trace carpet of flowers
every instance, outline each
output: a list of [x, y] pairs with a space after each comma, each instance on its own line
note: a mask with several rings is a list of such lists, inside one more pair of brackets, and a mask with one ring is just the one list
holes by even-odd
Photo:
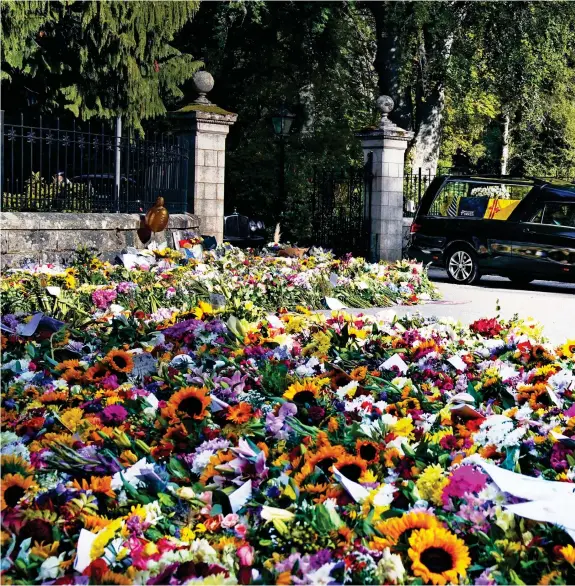
[[[99, 307], [94, 291], [118, 291], [124, 281], [91, 291], [93, 306], [70, 307], [66, 326], [41, 322], [33, 335], [22, 335], [28, 316], [3, 315], [2, 356], [1, 500], [2, 584], [318, 584], [575, 583], [575, 549], [569, 533], [561, 526], [516, 515], [507, 508], [524, 500], [499, 489], [485, 464], [570, 486], [575, 476], [575, 340], [556, 348], [543, 343], [539, 329], [528, 321], [479, 320], [470, 327], [417, 316], [393, 320], [336, 313], [326, 317], [301, 309], [241, 317], [229, 307], [217, 309], [203, 300], [186, 312], [140, 310], [128, 315]], [[115, 269], [97, 267], [94, 272], [114, 276]]]
[[318, 249], [305, 258], [284, 258], [269, 254], [256, 255], [227, 245], [206, 253], [202, 261], [182, 259], [179, 252], [169, 249], [158, 251], [148, 261], [144, 257], [138, 270], [129, 270], [123, 266], [103, 262], [88, 252], [79, 253], [70, 267], [32, 266], [27, 270], [15, 270], [2, 276], [2, 313], [43, 311], [56, 318], [84, 320], [94, 316], [98, 318], [115, 311], [142, 312], [161, 320], [196, 306], [199, 300], [232, 308], [239, 317], [248, 317], [255, 311], [275, 311], [279, 308], [295, 309], [299, 305], [317, 309], [325, 308], [325, 297], [335, 298], [349, 307], [386, 307], [396, 303], [414, 304], [437, 297], [437, 292], [420, 264], [404, 261], [392, 264], [367, 262], [362, 259], [350, 256], [340, 260], [334, 258], [332, 254]]

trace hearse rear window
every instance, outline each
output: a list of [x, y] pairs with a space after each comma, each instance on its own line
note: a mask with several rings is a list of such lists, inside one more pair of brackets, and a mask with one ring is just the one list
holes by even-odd
[[524, 197], [532, 189], [532, 185], [514, 184], [490, 184], [466, 181], [448, 181], [433, 201], [428, 215], [434, 216], [447, 217], [506, 220]]

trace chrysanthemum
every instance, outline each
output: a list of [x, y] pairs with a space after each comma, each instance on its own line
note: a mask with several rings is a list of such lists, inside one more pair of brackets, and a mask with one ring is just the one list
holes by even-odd
[[367, 462], [361, 458], [353, 455], [346, 454], [346, 455], [340, 457], [334, 466], [345, 477], [353, 481], [358, 482], [360, 478], [367, 469]]
[[206, 415], [206, 411], [211, 401], [206, 388], [190, 387], [184, 387], [171, 397], [166, 408], [162, 410], [162, 413], [169, 417], [173, 418], [202, 420]]
[[468, 548], [462, 540], [443, 528], [434, 528], [415, 531], [410, 538], [408, 554], [412, 562], [412, 570], [413, 574], [422, 578], [425, 583], [432, 583], [436, 585], [444, 585], [448, 583], [460, 583], [462, 578], [466, 577], [466, 571], [471, 563]]
[[409, 536], [413, 530], [438, 528], [442, 526], [436, 517], [426, 512], [419, 512], [413, 511], [404, 514], [402, 517], [396, 517], [381, 521], [375, 524], [375, 528], [377, 532], [384, 536], [383, 538], [376, 536], [370, 545], [373, 549], [382, 550], [388, 547], [394, 547], [403, 535]]
[[302, 383], [296, 382], [289, 387], [283, 394], [283, 398], [300, 404], [313, 402], [319, 395], [319, 387], [315, 382], [307, 380]]
[[232, 422], [237, 424], [241, 424], [245, 423], [251, 419], [252, 413], [251, 405], [245, 402], [242, 402], [237, 405], [231, 406], [228, 410], [227, 419]]
[[14, 508], [25, 495], [28, 490], [36, 486], [31, 476], [25, 477], [20, 474], [7, 474], [2, 479], [0, 491], [0, 510], [4, 510], [7, 508]]
[[111, 350], [107, 355], [105, 359], [106, 363], [114, 370], [121, 373], [128, 373], [132, 371], [134, 365], [132, 356], [128, 353], [122, 350]]

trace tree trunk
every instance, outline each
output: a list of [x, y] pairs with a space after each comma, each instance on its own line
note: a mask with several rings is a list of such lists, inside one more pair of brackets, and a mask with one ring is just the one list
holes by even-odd
[[507, 175], [508, 171], [509, 151], [510, 118], [510, 114], [506, 112], [503, 117], [502, 142], [501, 156], [500, 163], [500, 175]]
[[403, 64], [399, 32], [392, 24], [397, 17], [391, 18], [390, 11], [402, 8], [395, 5], [382, 2], [367, 2], [366, 5], [373, 14], [376, 27], [377, 48], [374, 63], [374, 67], [378, 76], [378, 82], [380, 95], [388, 95], [393, 99], [395, 104], [394, 109], [390, 115], [390, 119], [404, 129], [410, 129], [412, 125], [412, 111], [409, 88], [402, 88], [400, 84], [400, 75]]
[[412, 169], [417, 172], [420, 167], [424, 173], [436, 174], [440, 150], [441, 136], [441, 124], [444, 105], [444, 89], [442, 84], [438, 84], [425, 98], [419, 95], [416, 107], [416, 129], [412, 149]]

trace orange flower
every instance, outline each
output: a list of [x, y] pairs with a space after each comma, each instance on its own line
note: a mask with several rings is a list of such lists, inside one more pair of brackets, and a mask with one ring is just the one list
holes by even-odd
[[228, 420], [234, 423], [240, 424], [245, 423], [251, 419], [252, 413], [251, 405], [245, 402], [242, 402], [237, 405], [229, 407], [227, 417]]
[[134, 365], [132, 356], [128, 353], [122, 350], [112, 350], [106, 356], [105, 360], [113, 370], [122, 373], [128, 373], [132, 371]]
[[374, 463], [378, 461], [381, 448], [377, 443], [368, 440], [364, 440], [358, 439], [356, 442], [356, 454], [367, 462], [370, 463]]
[[347, 454], [337, 459], [339, 460], [335, 463], [335, 468], [345, 477], [353, 481], [358, 482], [360, 478], [367, 469], [367, 462], [361, 458]]
[[395, 517], [382, 521], [377, 522], [374, 527], [378, 533], [384, 537], [375, 536], [369, 546], [380, 551], [386, 548], [395, 546], [399, 540], [404, 535], [409, 536], [414, 529], [428, 529], [437, 528], [442, 526], [439, 520], [432, 514], [425, 512], [409, 512], [400, 517]]
[[85, 372], [84, 377], [85, 382], [90, 383], [95, 383], [99, 382], [108, 374], [108, 370], [105, 365], [105, 364], [100, 362], [95, 365], [91, 367]]
[[334, 417], [330, 417], [328, 421], [328, 430], [331, 434], [332, 433], [336, 432], [339, 428], [339, 423], [338, 419]]
[[6, 474], [2, 479], [0, 491], [0, 510], [4, 510], [7, 508], [13, 508], [17, 506], [21, 499], [25, 496], [27, 491], [36, 486], [31, 476], [25, 477], [20, 474]]
[[67, 360], [60, 363], [56, 366], [56, 370], [60, 371], [64, 370], [77, 369], [79, 368], [80, 364], [78, 360], [74, 359], [75, 360]]
[[312, 470], [316, 467], [320, 468], [325, 474], [329, 474], [331, 471], [331, 466], [337, 462], [339, 458], [345, 454], [345, 451], [343, 447], [338, 445], [334, 446], [326, 445], [315, 453], [310, 452], [306, 453], [306, 460]]
[[81, 381], [83, 377], [83, 372], [77, 369], [68, 369], [60, 376], [69, 383], [76, 383]]
[[364, 366], [362, 366], [354, 369], [349, 375], [351, 379], [358, 381], [363, 381], [366, 377], [368, 368]]
[[74, 479], [72, 486], [77, 489], [85, 491], [90, 490], [95, 493], [100, 493], [113, 498], [116, 496], [114, 491], [111, 486], [112, 477], [108, 476], [104, 477], [99, 477], [91, 476], [89, 484], [86, 479], [82, 479], [81, 483]]
[[205, 418], [207, 409], [211, 401], [207, 388], [189, 387], [184, 387], [172, 396], [168, 402], [168, 404], [162, 411], [162, 416], [171, 418], [172, 420], [187, 419], [201, 420]]
[[64, 402], [68, 399], [68, 393], [65, 391], [58, 392], [54, 391], [49, 391], [39, 396], [39, 401], [44, 404]]

